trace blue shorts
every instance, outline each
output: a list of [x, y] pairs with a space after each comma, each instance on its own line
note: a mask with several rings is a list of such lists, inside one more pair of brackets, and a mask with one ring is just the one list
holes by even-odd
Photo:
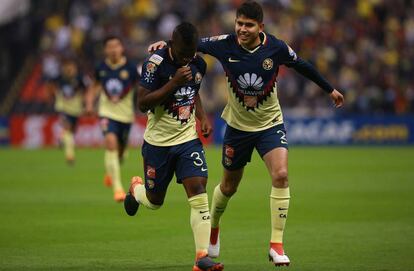
[[208, 177], [208, 172], [203, 147], [201, 142], [199, 139], [195, 139], [178, 145], [165, 147], [155, 146], [144, 141], [142, 148], [142, 154], [144, 162], [145, 182], [146, 189], [152, 192], [166, 191], [170, 182], [173, 179], [174, 171], [179, 184], [185, 179], [191, 177]]
[[61, 112], [60, 115], [62, 121], [67, 123], [69, 124], [71, 129], [73, 130], [75, 129], [77, 124], [78, 118], [77, 116], [70, 115], [66, 113]]
[[113, 120], [105, 117], [101, 117], [100, 121], [100, 125], [103, 133], [105, 135], [109, 133], [113, 133], [117, 136], [118, 142], [121, 146], [125, 146], [128, 142], [129, 133], [131, 125], [130, 123], [125, 123]]
[[288, 144], [286, 136], [286, 131], [283, 124], [280, 124], [265, 130], [256, 132], [246, 132], [227, 126], [223, 142], [222, 163], [225, 168], [229, 170], [236, 170], [244, 167], [251, 160], [252, 152], [255, 147], [261, 157], [262, 157], [268, 152], [278, 147], [288, 148]]

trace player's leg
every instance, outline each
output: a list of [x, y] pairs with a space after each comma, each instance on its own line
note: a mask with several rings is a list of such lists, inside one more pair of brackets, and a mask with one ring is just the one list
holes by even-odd
[[283, 247], [283, 236], [288, 212], [290, 197], [290, 193], [288, 183], [288, 148], [285, 131], [283, 125], [279, 125], [266, 131], [265, 130], [262, 134], [261, 140], [258, 141], [257, 148], [265, 163], [272, 180], [272, 187], [270, 195], [271, 225], [272, 225], [271, 234], [269, 259], [276, 265], [289, 265], [289, 258], [285, 255]]
[[64, 114], [61, 117], [62, 132], [61, 141], [63, 145], [66, 160], [69, 165], [73, 165], [73, 164], [75, 160], [75, 151], [74, 134], [76, 126], [77, 119], [78, 118]]
[[225, 267], [220, 263], [214, 262], [208, 255], [208, 249], [211, 225], [208, 198], [206, 190], [208, 171], [203, 148], [199, 139], [196, 139], [176, 146], [172, 149], [177, 156], [176, 171], [177, 181], [183, 184], [186, 192], [191, 210], [190, 217], [191, 226], [193, 233], [195, 243], [196, 261], [192, 271], [217, 270], [221, 270]]
[[162, 191], [161, 190], [155, 191], [151, 191], [147, 189], [145, 184], [143, 180], [138, 176], [134, 176], [131, 180], [129, 191], [124, 201], [124, 209], [128, 215], [133, 216], [137, 213], [139, 206], [142, 205], [148, 208], [148, 209], [155, 210], [159, 209], [162, 205], [164, 201], [166, 193], [166, 190]]
[[215, 187], [212, 200], [211, 209], [211, 222], [212, 226], [210, 239], [209, 254], [212, 257], [218, 257], [220, 248], [219, 225], [221, 218], [226, 209], [229, 200], [236, 192], [242, 178], [245, 165], [250, 162], [255, 140], [254, 141], [255, 133], [247, 133], [228, 126], [225, 135], [223, 144], [222, 163], [224, 168], [223, 177], [220, 184]]
[[142, 154], [144, 162], [144, 176], [145, 182], [139, 177], [133, 177], [131, 181], [131, 186], [124, 202], [124, 207], [127, 214], [131, 216], [135, 215], [138, 210], [139, 205], [143, 205], [150, 209], [155, 210], [159, 209], [163, 203], [168, 186], [174, 174], [175, 162], [174, 157], [170, 155], [170, 147], [160, 147], [152, 145], [144, 141], [142, 148]]
[[105, 182], [109, 178], [111, 181], [114, 194], [114, 200], [118, 202], [122, 202], [125, 197], [125, 193], [121, 182], [121, 178], [120, 165], [118, 151], [118, 139], [117, 135], [119, 132], [119, 123], [115, 121], [109, 119], [103, 118], [101, 121], [101, 125], [105, 136], [104, 140], [105, 146], [105, 165], [106, 173]]
[[223, 270], [224, 266], [223, 264], [214, 262], [208, 255], [209, 240], [211, 227], [208, 201], [208, 197], [205, 189], [207, 181], [207, 178], [203, 177], [190, 177], [182, 180], [183, 185], [187, 194], [189, 204], [191, 208], [190, 222], [193, 233], [196, 251], [196, 260], [192, 271], [217, 270]]
[[119, 134], [118, 139], [118, 154], [121, 165], [122, 164], [125, 158], [128, 144], [129, 135], [131, 124], [127, 123], [123, 124], [122, 125], [122, 129]]

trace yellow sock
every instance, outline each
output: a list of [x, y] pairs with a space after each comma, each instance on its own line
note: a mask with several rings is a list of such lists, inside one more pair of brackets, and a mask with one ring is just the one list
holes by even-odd
[[134, 191], [134, 195], [136, 200], [141, 204], [145, 206], [150, 209], [155, 210], [159, 209], [161, 207], [160, 205], [156, 205], [150, 202], [147, 197], [146, 194], [146, 190], [144, 185], [140, 184], [139, 184], [135, 186]]
[[113, 151], [107, 150], [105, 152], [105, 161], [106, 173], [110, 176], [112, 180], [112, 184], [114, 192], [118, 191], [123, 190], [122, 183], [121, 184], [120, 165], [117, 151]]
[[217, 228], [219, 225], [220, 219], [226, 208], [227, 204], [230, 199], [230, 197], [225, 196], [222, 192], [220, 188], [220, 185], [217, 185], [214, 190], [212, 202], [211, 207], [211, 224], [212, 228]]
[[211, 225], [210, 220], [210, 215], [208, 205], [208, 197], [206, 193], [203, 193], [192, 197], [188, 199], [191, 209], [191, 213], [190, 217], [191, 225], [194, 237], [196, 252], [197, 255], [206, 254], [208, 253], [209, 240], [210, 236]]
[[271, 234], [271, 243], [283, 243], [283, 234], [287, 217], [289, 205], [290, 194], [289, 187], [285, 188], [278, 188], [272, 187], [270, 198], [271, 220], [272, 229]]
[[73, 133], [68, 130], [63, 130], [62, 138], [62, 142], [64, 146], [65, 155], [66, 159], [74, 159], [74, 137]]

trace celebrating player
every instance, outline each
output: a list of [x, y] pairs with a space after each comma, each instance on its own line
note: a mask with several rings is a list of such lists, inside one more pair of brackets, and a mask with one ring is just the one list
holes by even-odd
[[[244, 168], [251, 159], [252, 152], [255, 147], [266, 164], [272, 181], [272, 187], [270, 195], [271, 223], [271, 232], [269, 258], [276, 266], [289, 265], [290, 261], [283, 248], [283, 235], [288, 212], [290, 196], [288, 181], [288, 142], [284, 125], [282, 112], [277, 96], [277, 87], [276, 80], [280, 65], [287, 65], [314, 82], [330, 95], [336, 107], [341, 107], [344, 101], [343, 95], [329, 84], [312, 65], [298, 57], [294, 51], [283, 41], [264, 31], [262, 6], [253, 1], [246, 1], [237, 9], [235, 24], [235, 34], [225, 35], [202, 39], [198, 46], [198, 51], [215, 56], [221, 63], [227, 76], [229, 96], [228, 102], [222, 114], [223, 119], [227, 122], [227, 128], [224, 136], [222, 162], [224, 168], [224, 172], [221, 184], [215, 188], [211, 208], [211, 222], [212, 226], [209, 251], [209, 256], [214, 257], [218, 256], [220, 247], [219, 236], [219, 222], [230, 198], [234, 195], [242, 178]], [[150, 46], [149, 50], [161, 47], [165, 42], [159, 42]]]
[[135, 214], [141, 204], [153, 210], [160, 208], [164, 201], [168, 186], [175, 172], [178, 183], [182, 183], [186, 192], [191, 210], [191, 225], [194, 237], [196, 250], [196, 261], [192, 271], [223, 270], [223, 264], [212, 261], [208, 255], [209, 238], [211, 229], [208, 199], [206, 192], [207, 175], [207, 167], [203, 148], [197, 134], [195, 117], [199, 118], [204, 136], [208, 136], [211, 132], [211, 126], [203, 110], [199, 95], [200, 85], [206, 69], [206, 62], [200, 57], [195, 55], [198, 39], [197, 29], [191, 23], [182, 23], [174, 29], [170, 46], [157, 51], [143, 64], [142, 75], [138, 89], [138, 104], [141, 111], [148, 112], [148, 118], [147, 127], [144, 134], [144, 143], [142, 149], [142, 153], [144, 161], [145, 183], [138, 177], [133, 177], [129, 192], [124, 202], [126, 212], [131, 216]]
[[128, 61], [124, 54], [124, 48], [120, 38], [111, 35], [104, 40], [104, 46], [105, 60], [97, 66], [95, 73], [95, 82], [88, 92], [86, 107], [88, 112], [93, 112], [93, 106], [95, 98], [99, 93], [99, 109], [100, 125], [105, 137], [105, 165], [106, 173], [104, 181], [105, 185], [112, 186], [114, 194], [114, 200], [120, 202], [124, 201], [125, 193], [121, 181], [120, 166], [128, 141], [129, 133], [131, 124], [134, 120], [134, 113], [133, 92], [135, 83], [138, 81], [138, 74], [135, 65]]
[[73, 165], [75, 160], [75, 150], [74, 135], [76, 128], [78, 117], [83, 113], [83, 106], [86, 87], [84, 77], [79, 71], [76, 63], [73, 59], [65, 58], [62, 62], [61, 71], [60, 75], [49, 83], [48, 85], [55, 96], [55, 110], [60, 113], [60, 120], [62, 127], [62, 132], [60, 136], [60, 141], [63, 146], [66, 160], [69, 165]]

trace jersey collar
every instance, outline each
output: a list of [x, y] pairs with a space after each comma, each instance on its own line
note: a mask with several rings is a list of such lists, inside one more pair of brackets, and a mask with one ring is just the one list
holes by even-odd
[[109, 59], [107, 57], [105, 60], [106, 65], [112, 69], [114, 70], [119, 68], [123, 66], [123, 64], [124, 66], [126, 62], [126, 58], [124, 55], [119, 62], [115, 64], [111, 63]]
[[252, 53], [256, 52], [260, 47], [266, 45], [267, 43], [267, 36], [265, 32], [261, 32], [260, 31], [259, 36], [261, 40], [261, 42], [258, 46], [251, 50], [244, 47], [238, 42], [237, 37], [236, 38], [237, 42], [240, 46], [242, 48], [247, 51], [247, 52]]

